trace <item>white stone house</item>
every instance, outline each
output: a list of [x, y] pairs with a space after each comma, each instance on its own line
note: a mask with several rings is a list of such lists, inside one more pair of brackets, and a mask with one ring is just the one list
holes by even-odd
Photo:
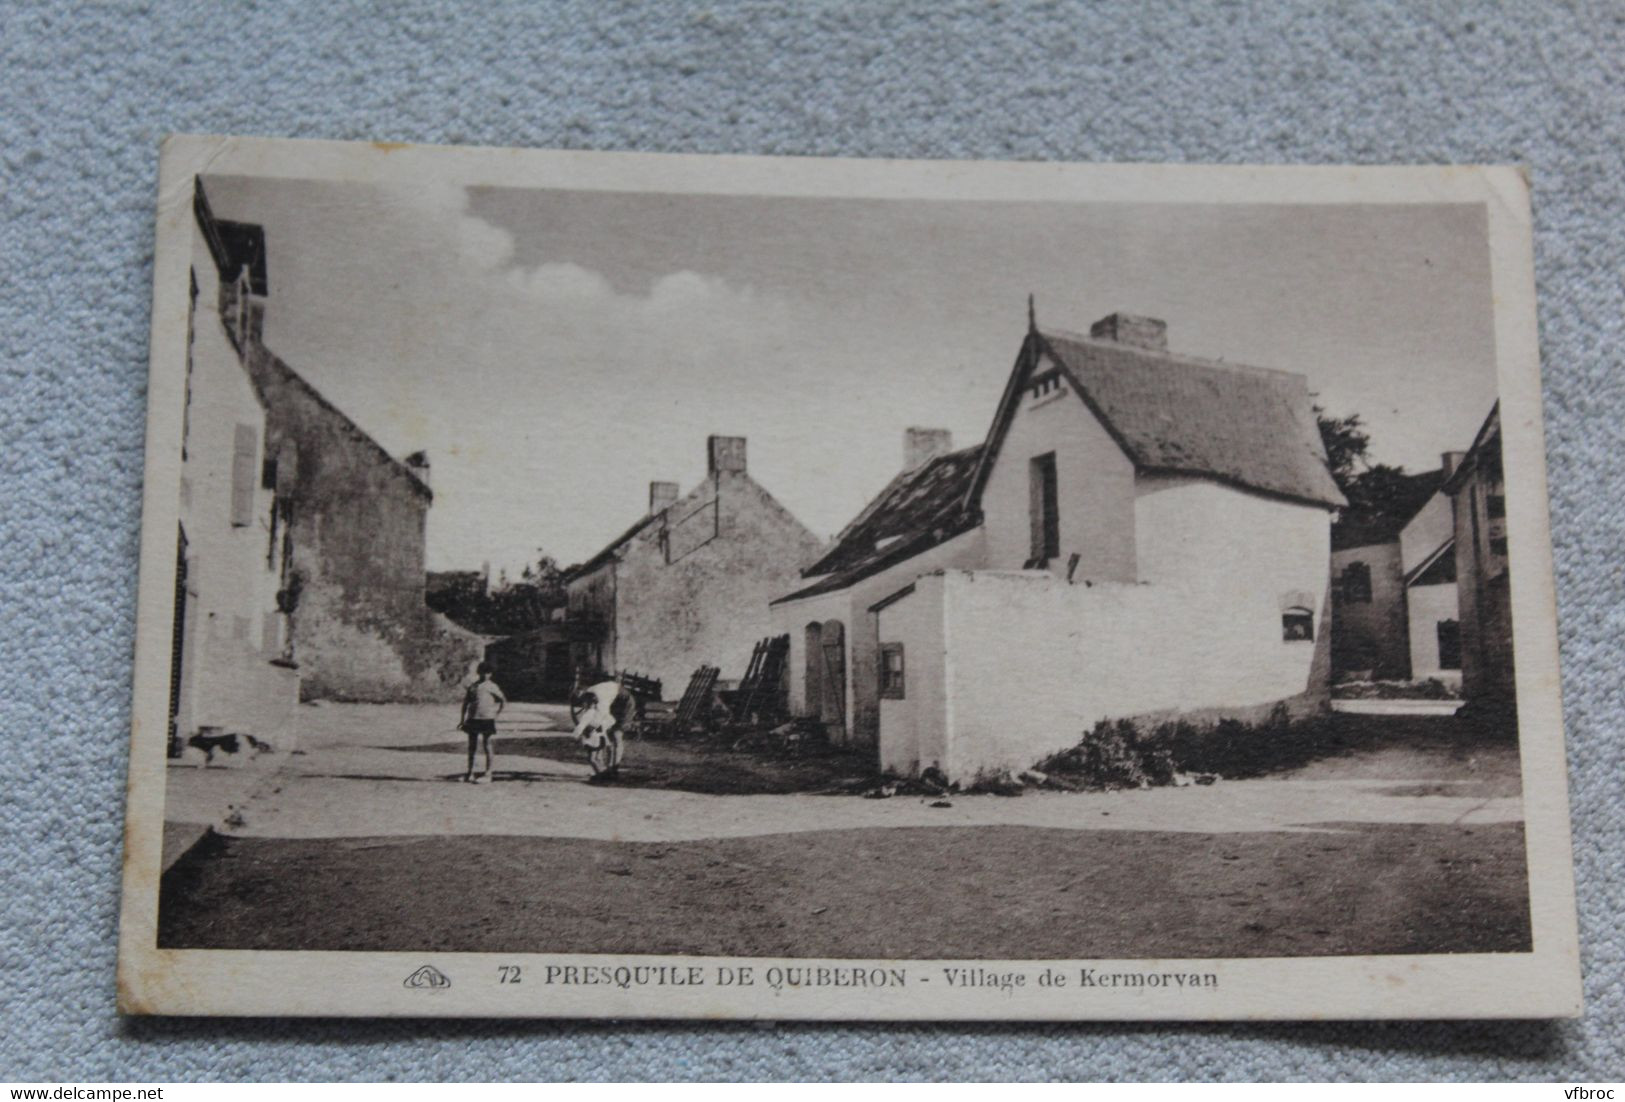
[[215, 219], [200, 185], [195, 191], [189, 329], [186, 366], [169, 705], [172, 747], [204, 728], [274, 740], [288, 733], [298, 701], [300, 675], [292, 659], [287, 617], [279, 602], [287, 558], [286, 529], [267, 443], [266, 412], [234, 342], [240, 285], [265, 284], [263, 239], [256, 228]]
[[[1401, 529], [1398, 542], [1405, 587], [1405, 606], [1411, 679], [1433, 679], [1460, 684], [1462, 660], [1454, 532], [1455, 525], [1453, 501], [1441, 487]], [[1463, 453], [1445, 453], [1440, 487], [1449, 480]]]
[[[1171, 354], [1160, 320], [1115, 314], [1096, 322], [1087, 336], [1030, 326], [983, 445], [931, 460], [895, 480], [812, 569], [835, 569], [775, 604], [776, 622], [791, 634], [791, 706], [876, 745], [882, 767], [906, 773], [934, 765], [957, 781], [999, 769], [1020, 769], [1074, 743], [1099, 719], [1175, 714], [1260, 716], [1280, 702], [1297, 711], [1323, 706], [1329, 685], [1329, 538], [1331, 513], [1345, 502], [1328, 471], [1304, 377]], [[843, 700], [831, 699], [830, 682], [844, 679]]]

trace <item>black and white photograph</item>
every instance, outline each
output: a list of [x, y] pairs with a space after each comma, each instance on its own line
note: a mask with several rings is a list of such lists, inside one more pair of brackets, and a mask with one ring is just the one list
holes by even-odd
[[120, 996], [128, 1012], [978, 1018], [1563, 1016], [1578, 1012], [1578, 985], [1525, 193], [1515, 170], [1137, 168], [564, 154], [190, 138], [166, 146], [160, 211]]

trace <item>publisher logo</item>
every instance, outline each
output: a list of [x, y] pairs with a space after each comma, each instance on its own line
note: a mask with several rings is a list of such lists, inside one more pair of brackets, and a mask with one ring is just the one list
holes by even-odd
[[446, 975], [430, 965], [424, 965], [408, 976], [403, 982], [403, 986], [410, 989], [442, 989], [449, 988], [451, 982]]

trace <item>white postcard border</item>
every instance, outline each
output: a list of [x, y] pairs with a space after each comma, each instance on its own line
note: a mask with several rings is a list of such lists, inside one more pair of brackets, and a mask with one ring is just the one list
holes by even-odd
[[[1182, 166], [855, 160], [580, 152], [179, 136], [164, 142], [160, 170], [143, 507], [117, 1005], [132, 1014], [459, 1016], [816, 1019], [1218, 1019], [1565, 1017], [1580, 1014], [1581, 995], [1542, 424], [1528, 181], [1518, 169], [1503, 167]], [[192, 178], [202, 172], [380, 182], [404, 177], [469, 185], [735, 194], [1213, 204], [1482, 203], [1488, 220], [1512, 578], [1514, 641], [1533, 943], [1532, 953], [1133, 961], [883, 961], [532, 954], [166, 950], [156, 948], [165, 780], [166, 706], [179, 477]], [[1025, 976], [1021, 988], [953, 987], [944, 981], [947, 967]], [[447, 978], [449, 987], [406, 987], [404, 979], [427, 964]], [[585, 969], [610, 970], [608, 982], [564, 983], [565, 968]], [[752, 969], [753, 983], [722, 984], [723, 970]], [[1045, 971], [1065, 976], [1065, 985], [1038, 983]], [[502, 968], [516, 966], [521, 982], [503, 982]], [[663, 967], [665, 982], [634, 982]]]

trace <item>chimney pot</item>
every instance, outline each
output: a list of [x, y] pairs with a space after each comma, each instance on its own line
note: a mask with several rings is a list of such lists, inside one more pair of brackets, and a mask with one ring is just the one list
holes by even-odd
[[1100, 319], [1090, 327], [1090, 338], [1110, 341], [1124, 345], [1159, 352], [1168, 351], [1167, 324], [1163, 319], [1117, 312]]
[[404, 461], [406, 465], [426, 486], [430, 485], [431, 465], [427, 452], [423, 449], [406, 456]]
[[939, 456], [947, 454], [954, 449], [950, 430], [937, 428], [908, 427], [904, 434], [904, 471], [915, 470]]
[[746, 473], [746, 439], [742, 437], [734, 437], [713, 435], [708, 438], [708, 473], [713, 475], [723, 472]]
[[649, 484], [649, 515], [653, 516], [675, 504], [679, 495], [679, 487], [677, 483], [664, 481], [654, 481]]

